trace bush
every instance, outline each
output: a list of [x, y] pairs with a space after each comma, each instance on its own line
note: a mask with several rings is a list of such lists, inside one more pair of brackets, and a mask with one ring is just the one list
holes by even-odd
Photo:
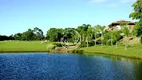
[[72, 53], [84, 54], [83, 53], [85, 52], [82, 50], [73, 50]]
[[142, 35], [140, 38], [140, 42], [142, 45]]
[[63, 44], [59, 43], [53, 43], [53, 45], [55, 45], [57, 47], [62, 47]]
[[[83, 41], [83, 43], [82, 41], [79, 47], [87, 47], [87, 42]], [[88, 41], [88, 46], [94, 46], [94, 44], [95, 46], [95, 41], [90, 41], [89, 43]], [[96, 42], [98, 44], [100, 44], [99, 40], [98, 42]]]
[[79, 46], [80, 47], [87, 47], [87, 43], [84, 41], [83, 40]]

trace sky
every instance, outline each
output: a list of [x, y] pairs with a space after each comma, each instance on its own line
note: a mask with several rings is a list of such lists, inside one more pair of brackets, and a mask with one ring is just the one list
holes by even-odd
[[47, 30], [54, 27], [55, 28], [66, 28], [70, 27], [75, 28], [83, 24], [90, 24], [93, 26], [98, 25], [98, 24], [103, 26], [104, 25], [106, 26], [115, 21], [122, 20], [127, 20], [131, 21], [133, 19], [129, 18], [129, 15], [133, 10], [132, 4], [137, 0], [0, 0], [0, 35], [9, 35], [17, 33], [21, 33], [29, 29], [29, 28], [32, 29], [35, 27], [37, 27], [43, 30], [44, 34], [46, 34]]

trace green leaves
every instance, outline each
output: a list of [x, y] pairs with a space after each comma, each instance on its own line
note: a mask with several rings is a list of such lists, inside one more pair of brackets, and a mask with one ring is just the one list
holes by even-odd
[[43, 33], [43, 31], [37, 27], [35, 27], [33, 31], [36, 35], [36, 39], [38, 40], [42, 40], [44, 38]]
[[127, 28], [129, 27], [124, 27], [122, 30], [124, 34], [124, 35], [128, 37], [130, 33], [129, 29]]
[[142, 22], [137, 22], [139, 23], [136, 23], [134, 30], [135, 28], [135, 31], [136, 36], [141, 36], [142, 34]]
[[131, 6], [134, 7], [134, 12], [133, 12], [128, 16], [131, 17], [133, 19], [135, 19], [140, 20], [142, 17], [142, 0], [138, 0]]
[[63, 29], [49, 28], [51, 29], [47, 31], [47, 35], [46, 35], [48, 39], [48, 40], [53, 41], [60, 41], [63, 35]]

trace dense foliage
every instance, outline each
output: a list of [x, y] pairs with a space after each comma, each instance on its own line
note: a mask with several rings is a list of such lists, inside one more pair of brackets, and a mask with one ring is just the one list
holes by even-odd
[[7, 40], [14, 40], [14, 37], [11, 35], [12, 36], [0, 35], [0, 41]]
[[44, 38], [43, 31], [40, 29], [36, 27], [32, 30], [30, 29], [29, 29], [26, 31], [22, 33], [17, 33], [13, 35], [9, 36], [4, 36], [0, 35], [0, 41], [5, 40], [21, 40], [25, 41], [38, 40], [43, 40]]
[[142, 0], [138, 0], [131, 6], [134, 8], [134, 12], [131, 13], [130, 16], [132, 19], [138, 20], [138, 22], [136, 24], [135, 28], [135, 32], [136, 36], [142, 36]]

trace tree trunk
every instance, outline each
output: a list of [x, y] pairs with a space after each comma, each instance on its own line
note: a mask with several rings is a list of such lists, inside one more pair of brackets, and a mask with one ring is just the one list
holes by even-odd
[[126, 37], [125, 49], [126, 51], [127, 49], [128, 41], [128, 37]]
[[101, 35], [101, 48], [103, 45], [103, 32]]
[[95, 47], [96, 45], [96, 31], [95, 33]]
[[125, 50], [127, 50], [127, 45], [125, 43]]
[[116, 41], [116, 50], [118, 48], [117, 43]]
[[111, 35], [111, 47], [113, 45], [112, 40], [112, 32]]
[[87, 44], [87, 49], [88, 47], [88, 35], [86, 38]]
[[84, 33], [83, 36], [83, 41], [85, 41], [84, 38]]
[[82, 42], [81, 38], [81, 34], [80, 37], [80, 44]]

